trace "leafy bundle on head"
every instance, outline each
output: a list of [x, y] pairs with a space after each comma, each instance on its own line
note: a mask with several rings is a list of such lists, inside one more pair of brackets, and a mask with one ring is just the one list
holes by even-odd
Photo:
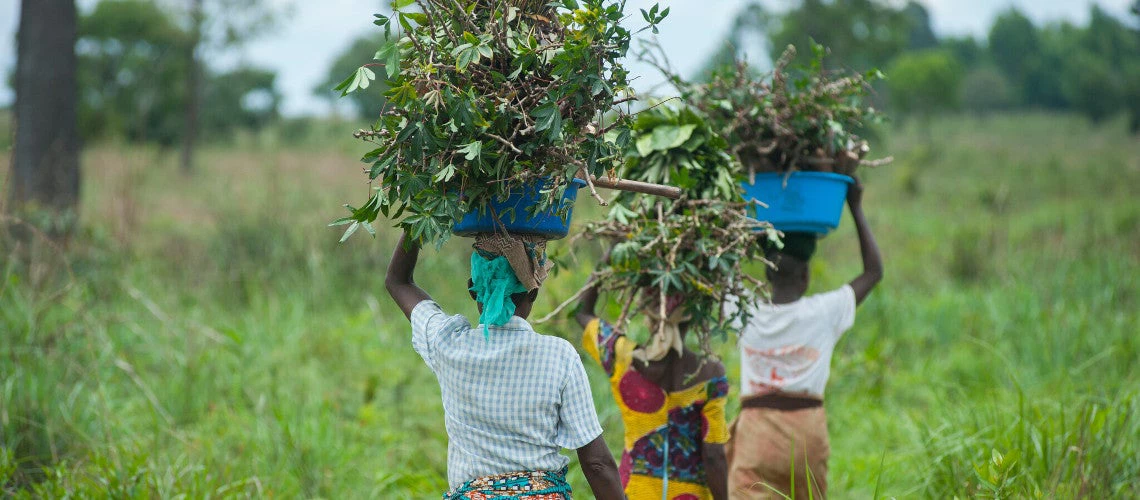
[[852, 175], [860, 165], [885, 163], [891, 160], [866, 161], [870, 145], [855, 133], [867, 125], [878, 122], [881, 117], [868, 101], [872, 81], [882, 77], [876, 70], [863, 74], [828, 71], [823, 64], [826, 48], [813, 44], [813, 57], [808, 67], [788, 68], [796, 52], [791, 45], [776, 63], [769, 79], [757, 78], [743, 61], [714, 73], [708, 84], [683, 87], [688, 101], [700, 110], [728, 142], [730, 152], [750, 174], [758, 172], [787, 172], [797, 170], [828, 172]]
[[[387, 81], [387, 104], [372, 129], [355, 134], [377, 146], [363, 157], [368, 175], [376, 188], [362, 208], [348, 207], [352, 214], [333, 223], [348, 224], [345, 239], [360, 226], [372, 231], [371, 223], [381, 214], [396, 219], [416, 240], [440, 244], [448, 238], [453, 223], [470, 210], [486, 210], [487, 203], [546, 177], [540, 203], [528, 209], [533, 213], [548, 210], [560, 199], [571, 178], [597, 176], [614, 169], [629, 138], [626, 114], [618, 112], [614, 122], [603, 128], [600, 117], [628, 98], [628, 73], [618, 61], [626, 54], [633, 33], [618, 24], [625, 16], [625, 0], [394, 0], [392, 17], [377, 15], [375, 23], [394, 36], [375, 54], [377, 62], [363, 66], [336, 88], [345, 93], [367, 89], [377, 75]], [[652, 31], [668, 13], [655, 7], [641, 14]]]
[[627, 152], [623, 178], [676, 185], [684, 190], [681, 200], [663, 201], [647, 196], [621, 193], [606, 219], [588, 225], [584, 236], [613, 242], [610, 260], [595, 274], [599, 290], [616, 294], [622, 307], [616, 326], [623, 330], [631, 314], [642, 307], [663, 306], [665, 297], [683, 295], [691, 335], [695, 333], [706, 356], [712, 354], [710, 340], [727, 338], [729, 324], [747, 313], [741, 309], [727, 307], [730, 297], [763, 292], [763, 283], [742, 271], [743, 264], [753, 260], [764, 260], [763, 251], [756, 243], [757, 232], [763, 235], [773, 231], [770, 225], [748, 217], [740, 183], [745, 173], [726, 151], [727, 144], [700, 114], [691, 109], [659, 106], [640, 113], [632, 128], [633, 137]]

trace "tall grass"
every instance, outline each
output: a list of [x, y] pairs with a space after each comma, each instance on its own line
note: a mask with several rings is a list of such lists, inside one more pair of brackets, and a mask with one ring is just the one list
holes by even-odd
[[[365, 194], [351, 147], [299, 148], [262, 138], [203, 152], [203, 169], [187, 179], [178, 175], [175, 159], [160, 151], [108, 144], [86, 152], [81, 232], [63, 252], [44, 246], [34, 260], [4, 257], [0, 277], [0, 491], [16, 497], [114, 497], [223, 496], [425, 498], [446, 490], [446, 437], [436, 380], [409, 346], [407, 321], [383, 294], [380, 280], [394, 241], [392, 230], [341, 245], [325, 223], [340, 215], [337, 206]], [[905, 129], [886, 134], [897, 164], [867, 173], [867, 210], [886, 257], [887, 279], [871, 296], [837, 352], [827, 398], [832, 440], [830, 491], [835, 498], [962, 496], [1129, 498], [1140, 496], [1139, 341], [1140, 293], [1134, 277], [1140, 274], [1140, 205], [1132, 199], [1140, 174], [1140, 145], [1117, 124], [1098, 130], [1069, 117], [1031, 115], [980, 120], [950, 118], [933, 124], [937, 144], [923, 143], [923, 134]], [[425, 251], [417, 280], [448, 308], [475, 317], [465, 290], [464, 244], [457, 240], [439, 252]], [[857, 245], [848, 222], [824, 241], [813, 265], [813, 291], [836, 286], [858, 273]], [[582, 284], [596, 254], [578, 248], [579, 260], [550, 280], [536, 314], [543, 315]], [[611, 447], [620, 448], [622, 426], [603, 376], [590, 367], [595, 399]], [[539, 329], [576, 340], [575, 327], [561, 320]], [[738, 374], [732, 344], [721, 346], [734, 381]], [[585, 199], [576, 212], [582, 220], [600, 214]], [[589, 491], [579, 471], [571, 469], [576, 492]]]

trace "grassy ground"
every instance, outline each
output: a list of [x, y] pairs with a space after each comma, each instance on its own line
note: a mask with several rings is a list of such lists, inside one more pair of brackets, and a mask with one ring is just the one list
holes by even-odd
[[[379, 279], [393, 244], [392, 232], [336, 245], [337, 232], [322, 225], [340, 215], [338, 204], [365, 199], [351, 143], [296, 145], [263, 139], [202, 153], [202, 170], [187, 178], [176, 173], [174, 155], [133, 147], [97, 145], [86, 152], [81, 233], [64, 252], [40, 244], [29, 263], [4, 256], [0, 276], [0, 488], [5, 495], [43, 497], [267, 496], [433, 498], [445, 489], [446, 437], [436, 381], [409, 346], [407, 322], [384, 295]], [[1140, 317], [1140, 205], [1133, 197], [1140, 179], [1140, 144], [1116, 124], [1094, 130], [1078, 118], [1031, 116], [937, 120], [930, 131], [899, 129], [878, 149], [896, 154], [897, 164], [867, 173], [867, 210], [886, 257], [887, 278], [863, 308], [836, 355], [827, 397], [832, 443], [830, 482], [835, 498], [964, 496], [1133, 498], [1140, 494], [1140, 342], [1135, 334]], [[462, 240], [424, 254], [419, 280], [447, 307], [475, 317], [459, 279], [467, 273]], [[857, 243], [848, 222], [824, 241], [813, 267], [814, 291], [836, 286], [858, 273]], [[538, 316], [580, 286], [597, 251], [585, 249], [578, 264], [550, 279]], [[621, 422], [597, 368], [590, 366], [597, 406], [613, 449], [620, 444]], [[555, 321], [540, 328], [576, 340], [572, 324]], [[738, 373], [730, 344], [722, 347], [733, 378]], [[571, 470], [577, 492], [588, 491], [579, 471]], [[598, 216], [583, 199], [579, 218]]]

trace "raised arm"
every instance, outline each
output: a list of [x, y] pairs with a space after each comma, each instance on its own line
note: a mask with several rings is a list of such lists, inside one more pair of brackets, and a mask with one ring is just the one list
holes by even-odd
[[577, 454], [584, 474], [596, 499], [603, 500], [621, 500], [624, 496], [620, 477], [617, 466], [602, 436], [600, 435], [587, 445], [577, 449]]
[[858, 234], [863, 265], [863, 273], [850, 282], [856, 298], [856, 305], [861, 304], [870, 292], [883, 277], [883, 262], [877, 244], [865, 218], [862, 208], [863, 185], [857, 180], [855, 184], [849, 189], [847, 200]]
[[596, 281], [595, 276], [591, 275], [588, 282], [586, 291], [582, 294], [576, 314], [575, 318], [581, 327], [585, 328], [591, 321], [597, 317], [595, 311], [599, 293]]
[[[581, 327], [585, 328], [590, 322], [597, 317], [595, 310], [597, 301], [599, 297], [599, 292], [595, 275], [591, 275], [587, 284], [587, 288], [580, 298], [578, 309], [575, 318]], [[602, 262], [609, 263], [612, 252], [612, 246], [603, 255]]]
[[397, 244], [386, 273], [385, 284], [386, 289], [390, 295], [409, 319], [415, 306], [422, 301], [432, 299], [428, 294], [414, 283], [413, 276], [420, 248], [419, 244], [414, 241], [409, 241], [408, 236], [404, 233]]

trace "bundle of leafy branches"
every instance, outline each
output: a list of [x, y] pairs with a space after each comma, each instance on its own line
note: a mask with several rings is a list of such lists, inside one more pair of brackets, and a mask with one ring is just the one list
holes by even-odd
[[[603, 127], [601, 117], [629, 98], [627, 72], [618, 60], [626, 54], [633, 33], [618, 24], [625, 16], [625, 0], [393, 0], [391, 17], [377, 14], [375, 24], [384, 28], [390, 41], [377, 52], [374, 63], [363, 66], [336, 88], [346, 93], [366, 89], [377, 76], [375, 66], [385, 80], [387, 104], [371, 130], [360, 130], [355, 135], [377, 146], [363, 157], [370, 182], [377, 185], [365, 204], [333, 224], [347, 224], [344, 239], [362, 226], [372, 233], [372, 223], [380, 214], [396, 219], [416, 240], [441, 244], [449, 237], [454, 222], [471, 210], [486, 211], [488, 202], [540, 183], [540, 203], [527, 209], [533, 214], [553, 208], [574, 176], [588, 179], [615, 169], [630, 134], [621, 132], [628, 126], [628, 115], [618, 110], [615, 120]], [[655, 7], [641, 14], [652, 31], [669, 12]]]
[[764, 292], [764, 283], [746, 274], [741, 267], [752, 260], [766, 262], [757, 238], [778, 236], [769, 224], [750, 218], [742, 194], [743, 169], [726, 151], [727, 143], [694, 109], [660, 106], [641, 112], [634, 123], [622, 177], [641, 181], [667, 183], [680, 187], [684, 194], [679, 200], [664, 201], [644, 195], [621, 193], [605, 219], [588, 224], [582, 237], [604, 240], [612, 244], [610, 258], [594, 275], [600, 291], [615, 294], [622, 307], [615, 327], [624, 330], [632, 313], [644, 307], [664, 307], [666, 297], [683, 294], [690, 327], [705, 354], [712, 355], [710, 340], [727, 338], [730, 324], [748, 313], [738, 308], [728, 307], [731, 297]]
[[689, 103], [701, 112], [727, 140], [730, 152], [750, 174], [761, 172], [819, 171], [853, 175], [859, 166], [888, 163], [890, 159], [871, 161], [865, 159], [870, 150], [868, 142], [857, 135], [857, 131], [881, 120], [881, 116], [869, 103], [872, 82], [883, 77], [877, 70], [864, 74], [826, 69], [823, 62], [827, 49], [817, 44], [812, 46], [813, 57], [807, 67], [788, 67], [797, 51], [790, 45], [776, 64], [769, 78], [757, 78], [747, 64], [742, 62], [714, 73], [706, 85], [689, 85], [673, 77]]

